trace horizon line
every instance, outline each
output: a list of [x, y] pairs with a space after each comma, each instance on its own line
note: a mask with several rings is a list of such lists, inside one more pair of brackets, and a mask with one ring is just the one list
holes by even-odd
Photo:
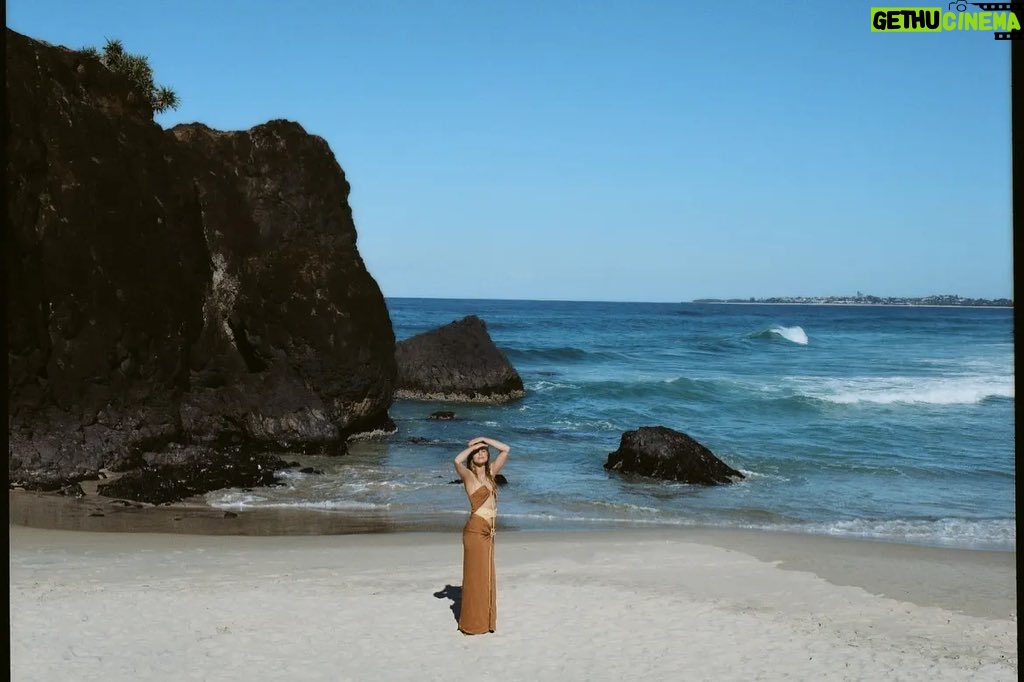
[[[693, 299], [683, 299], [652, 301], [648, 300], [636, 300], [537, 298], [509, 298], [453, 296], [412, 296], [384, 295], [385, 300], [420, 300], [465, 301], [524, 302], [567, 303], [622, 303], [645, 304], [663, 304], [670, 305], [727, 302], [738, 304], [761, 303], [771, 305], [782, 305], [790, 303], [765, 303], [764, 299], [771, 298], [809, 299], [814, 298], [847, 298], [843, 295], [821, 296], [778, 296], [754, 297], [755, 301], [748, 301], [749, 297], [722, 298], [718, 297], [704, 297]], [[1013, 299], [1007, 296], [993, 297], [969, 297], [952, 294], [932, 294], [923, 296], [875, 296], [884, 299], [922, 299], [936, 297], [951, 297], [958, 296], [963, 299], [992, 301], [1007, 300], [1013, 305]], [[1013, 307], [1012, 306], [985, 306], [988, 307]], [[847, 296], [852, 299], [859, 298], [855, 296]], [[955, 307], [971, 307], [969, 306], [951, 306]], [[801, 305], [811, 305], [809, 302]]]

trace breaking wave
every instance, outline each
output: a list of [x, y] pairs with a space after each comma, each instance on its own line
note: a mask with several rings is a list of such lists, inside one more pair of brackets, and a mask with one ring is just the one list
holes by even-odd
[[753, 334], [752, 333], [751, 338], [760, 339], [779, 339], [791, 342], [798, 345], [808, 345], [809, 341], [807, 334], [801, 326], [785, 327], [777, 325]]
[[1014, 380], [1012, 376], [1002, 377], [962, 376], [964, 377], [870, 377], [842, 379], [811, 378], [800, 381], [797, 389], [801, 396], [836, 404], [879, 404], [884, 405], [907, 404], [951, 405], [964, 404], [977, 404], [990, 399], [1014, 399]]

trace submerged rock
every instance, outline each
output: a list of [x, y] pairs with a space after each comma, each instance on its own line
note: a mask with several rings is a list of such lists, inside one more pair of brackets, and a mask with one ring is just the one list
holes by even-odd
[[60, 495], [80, 498], [86, 494], [79, 483], [74, 483], [62, 488], [59, 492]]
[[662, 426], [639, 428], [623, 433], [618, 450], [610, 454], [604, 468], [622, 473], [639, 475], [696, 484], [712, 485], [730, 483], [736, 478], [743, 479], [743, 474], [727, 465], [719, 459], [707, 448], [686, 434]]
[[247, 452], [239, 446], [215, 450], [204, 446], [173, 446], [166, 451], [158, 453], [146, 453], [144, 465], [107, 484], [99, 484], [98, 491], [101, 495], [157, 504], [169, 503], [222, 488], [273, 485], [279, 482], [274, 471], [288, 467], [286, 462], [274, 456], [263, 453]]
[[396, 345], [397, 379], [396, 398], [464, 402], [505, 402], [525, 396], [523, 382], [515, 369], [489, 336], [484, 322], [478, 316], [469, 316], [460, 320], [402, 341]]
[[451, 411], [436, 411], [429, 415], [428, 419], [433, 420], [454, 420], [456, 417], [455, 413]]

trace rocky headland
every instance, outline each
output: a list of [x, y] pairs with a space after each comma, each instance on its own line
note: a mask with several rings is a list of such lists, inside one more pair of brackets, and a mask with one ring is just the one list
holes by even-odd
[[[47, 491], [98, 478], [102, 469], [147, 471], [120, 480], [175, 475], [183, 469], [207, 472], [209, 483], [186, 486], [193, 492], [207, 486], [244, 485], [267, 480], [253, 453], [291, 451], [344, 452], [346, 438], [359, 432], [394, 429], [388, 415], [396, 380], [394, 333], [382, 293], [359, 255], [346, 177], [326, 142], [291, 121], [275, 120], [245, 131], [221, 132], [196, 123], [166, 130], [154, 122], [151, 101], [92, 55], [40, 42], [6, 29], [7, 201], [9, 472], [11, 485]], [[245, 481], [224, 473], [253, 470]]]

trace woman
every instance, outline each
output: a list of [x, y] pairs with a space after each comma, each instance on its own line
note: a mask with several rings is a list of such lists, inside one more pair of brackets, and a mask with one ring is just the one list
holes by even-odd
[[[463, 530], [464, 562], [459, 630], [465, 634], [482, 634], [495, 631], [496, 622], [496, 590], [494, 564], [494, 547], [497, 487], [494, 476], [503, 468], [509, 454], [509, 446], [489, 438], [481, 437], [470, 441], [467, 448], [454, 458], [455, 469], [462, 480], [471, 505], [471, 514]], [[489, 446], [499, 450], [499, 456], [491, 464]]]

